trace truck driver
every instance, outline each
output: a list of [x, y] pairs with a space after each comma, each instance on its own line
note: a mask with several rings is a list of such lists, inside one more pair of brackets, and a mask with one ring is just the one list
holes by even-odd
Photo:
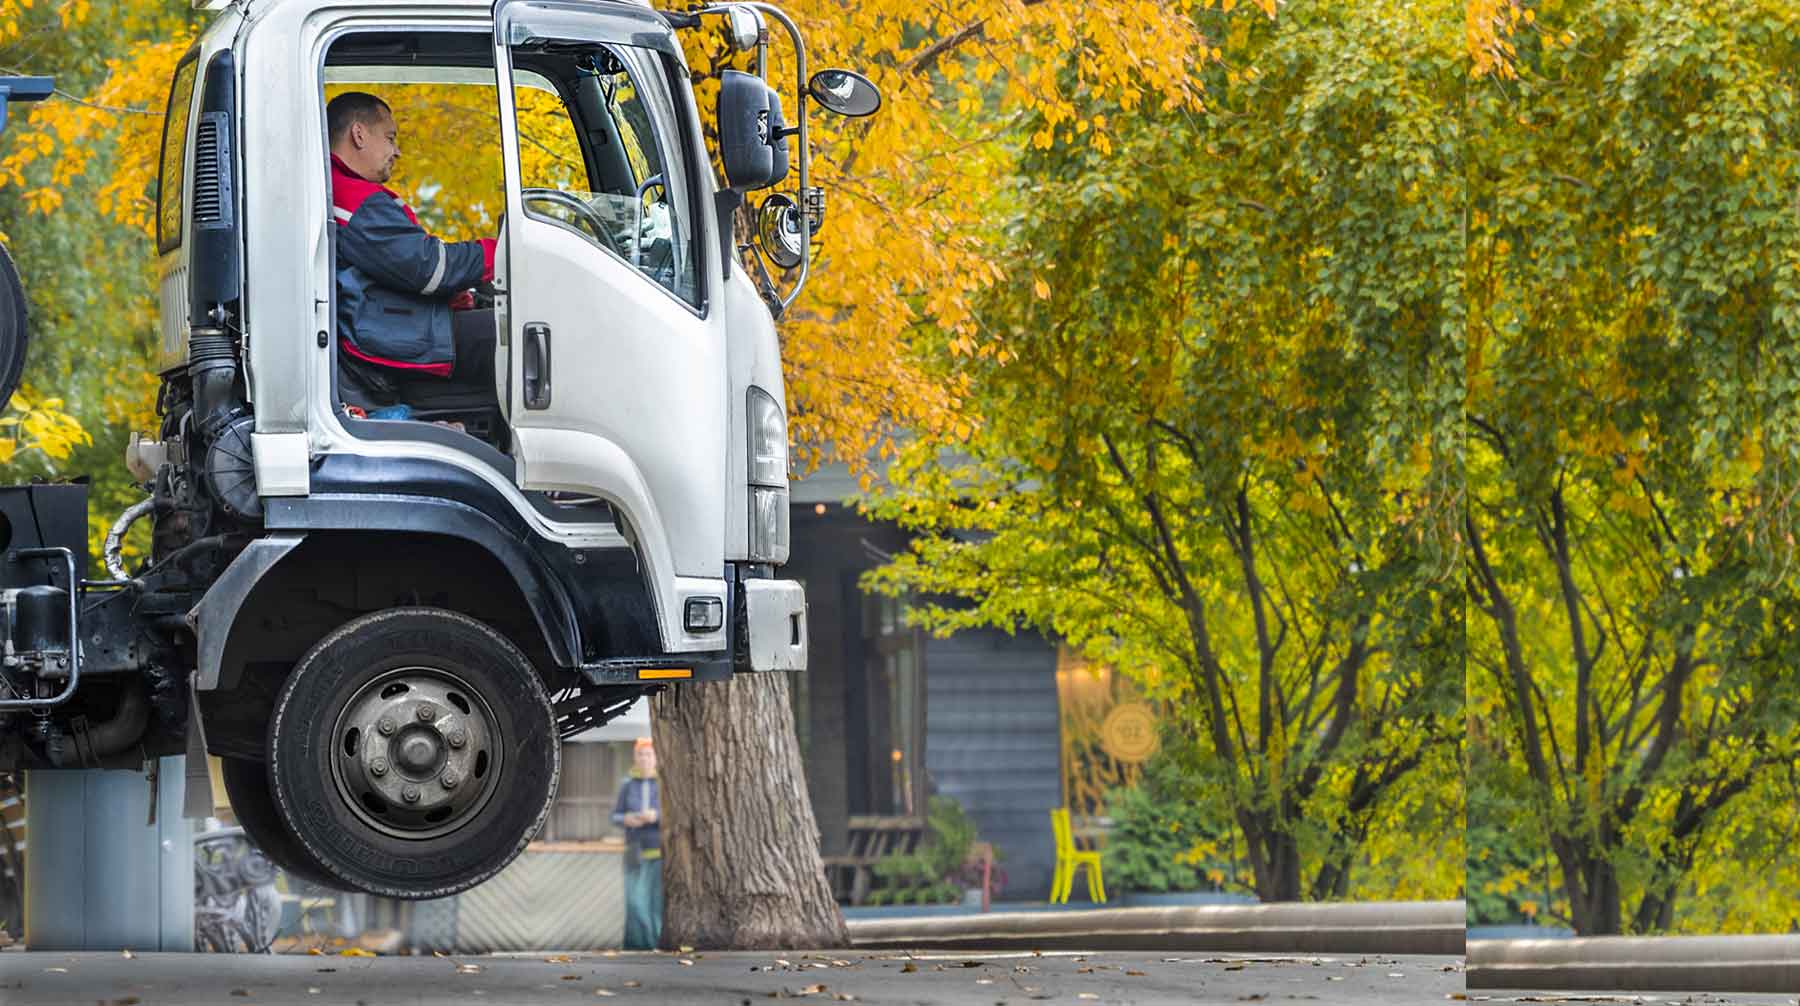
[[[474, 310], [469, 288], [493, 278], [495, 242], [492, 238], [448, 243], [428, 233], [407, 204], [385, 186], [400, 155], [397, 124], [387, 103], [364, 92], [344, 92], [327, 105], [337, 266], [336, 281], [341, 395], [347, 404], [379, 414], [409, 397], [408, 391], [449, 379], [460, 389], [480, 392], [491, 403], [494, 385], [495, 328], [492, 310]], [[404, 408], [391, 418], [405, 418]]]

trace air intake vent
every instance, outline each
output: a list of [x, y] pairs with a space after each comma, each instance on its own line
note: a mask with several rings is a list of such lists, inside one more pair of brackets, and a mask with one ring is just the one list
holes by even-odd
[[197, 128], [194, 160], [193, 219], [196, 228], [231, 226], [232, 204], [230, 161], [230, 131], [227, 113], [207, 112], [202, 115]]

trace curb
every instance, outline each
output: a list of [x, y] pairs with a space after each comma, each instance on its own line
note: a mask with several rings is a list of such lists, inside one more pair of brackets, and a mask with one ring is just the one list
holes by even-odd
[[1791, 993], [1800, 988], [1800, 936], [1739, 936], [1607, 937], [1542, 940], [1480, 940], [1468, 942], [1467, 986], [1472, 989], [1521, 988], [1560, 990], [1702, 991], [1726, 993]]
[[852, 947], [873, 949], [938, 948], [1140, 950], [1163, 950], [1321, 954], [1462, 955], [1466, 913], [1463, 901], [1440, 902], [1290, 903], [1242, 906], [1144, 907], [1062, 912], [1020, 912], [929, 918], [851, 920], [847, 924]]

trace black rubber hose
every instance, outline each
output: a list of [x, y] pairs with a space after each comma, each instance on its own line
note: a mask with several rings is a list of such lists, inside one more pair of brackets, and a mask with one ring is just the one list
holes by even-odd
[[[109, 719], [88, 727], [87, 734], [92, 757], [101, 758], [121, 752], [142, 740], [149, 721], [150, 708], [144, 683], [141, 679], [129, 678], [122, 683], [115, 712]], [[65, 736], [63, 745], [51, 747], [46, 752], [51, 763], [59, 767], [68, 767], [73, 758], [80, 757], [73, 749], [72, 738]]]

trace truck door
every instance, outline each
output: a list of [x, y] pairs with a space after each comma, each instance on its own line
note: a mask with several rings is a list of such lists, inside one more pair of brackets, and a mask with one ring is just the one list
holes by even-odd
[[604, 498], [619, 512], [654, 575], [718, 578], [723, 572], [728, 417], [725, 330], [706, 238], [712, 183], [697, 132], [673, 34], [651, 10], [539, 0], [499, 0], [495, 7], [497, 77], [503, 138], [506, 205], [497, 323], [520, 486]]

